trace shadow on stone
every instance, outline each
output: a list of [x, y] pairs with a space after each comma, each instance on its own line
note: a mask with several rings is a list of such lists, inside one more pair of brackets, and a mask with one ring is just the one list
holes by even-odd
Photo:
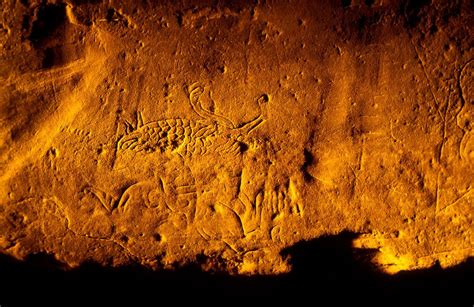
[[[282, 252], [283, 256], [288, 257], [293, 267], [292, 273], [275, 276], [229, 276], [224, 274], [202, 272], [198, 265], [191, 265], [172, 271], [152, 271], [139, 266], [130, 266], [112, 269], [92, 263], [87, 263], [76, 269], [64, 270], [63, 265], [49, 255], [35, 255], [21, 262], [4, 255], [0, 255], [0, 276], [1, 280], [0, 303], [2, 307], [30, 305], [29, 306], [78, 305], [91, 306], [103, 301], [109, 306], [116, 302], [123, 303], [128, 300], [134, 300], [133, 306], [141, 306], [140, 302], [154, 302], [150, 305], [159, 305], [169, 299], [174, 299], [175, 304], [184, 301], [209, 302], [219, 298], [226, 298], [221, 302], [229, 302], [230, 298], [263, 296], [267, 301], [276, 301], [283, 298], [295, 300], [310, 299], [313, 303], [332, 302], [363, 302], [367, 304], [384, 301], [384, 305], [400, 305], [395, 302], [405, 298], [426, 302], [437, 302], [441, 300], [462, 301], [471, 305], [474, 300], [471, 289], [474, 284], [474, 262], [472, 257], [462, 264], [444, 270], [439, 267], [387, 275], [377, 270], [370, 262], [374, 250], [354, 250], [351, 243], [358, 235], [346, 232], [338, 235], [325, 237], [298, 243]], [[69, 299], [65, 305], [64, 297]]]

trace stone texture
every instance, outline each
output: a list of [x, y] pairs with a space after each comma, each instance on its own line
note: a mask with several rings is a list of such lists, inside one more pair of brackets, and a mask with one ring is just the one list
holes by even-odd
[[73, 268], [88, 260], [110, 267], [136, 263], [153, 268], [169, 268], [200, 260], [204, 270], [220, 270], [233, 274], [263, 274], [288, 272], [291, 268], [279, 251], [300, 241], [348, 231], [360, 234], [353, 247], [379, 249], [373, 263], [388, 272], [430, 267], [437, 262], [448, 268], [474, 255], [473, 240], [474, 133], [472, 4], [468, 1], [161, 1], [2, 1], [0, 17], [0, 252], [20, 259], [39, 252], [49, 253]]

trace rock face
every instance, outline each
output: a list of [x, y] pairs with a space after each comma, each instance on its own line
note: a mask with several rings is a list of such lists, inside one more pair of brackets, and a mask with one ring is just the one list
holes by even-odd
[[204, 270], [220, 270], [233, 274], [263, 274], [288, 272], [291, 268], [279, 251], [301, 241], [346, 231], [362, 234], [353, 243], [355, 248], [378, 248], [374, 263], [389, 272], [429, 267], [438, 262], [444, 267], [455, 265], [474, 254], [473, 208], [474, 202], [474, 121], [472, 4], [468, 1], [168, 1], [69, 1], [2, 1], [0, 23], [0, 252], [21, 259], [36, 252], [48, 253], [72, 267], [90, 260], [109, 267], [135, 263], [154, 268], [169, 268], [200, 260]]

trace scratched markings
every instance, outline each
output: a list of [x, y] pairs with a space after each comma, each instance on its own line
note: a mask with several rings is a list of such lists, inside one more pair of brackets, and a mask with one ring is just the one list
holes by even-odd
[[[158, 239], [149, 241], [160, 243], [178, 238], [190, 232], [197, 234], [205, 240], [239, 244], [258, 238], [281, 243], [280, 236], [286, 218], [303, 216], [303, 209], [295, 180], [288, 178], [279, 184], [274, 184], [264, 165], [259, 180], [254, 182], [256, 169], [249, 168], [249, 176], [244, 187], [242, 180], [236, 182], [237, 186], [228, 190], [237, 192], [230, 198], [218, 200], [208, 196], [206, 179], [193, 176], [193, 168], [199, 166], [192, 163], [192, 157], [215, 154], [226, 155], [231, 159], [243, 152], [241, 147], [248, 148], [248, 143], [254, 141], [248, 135], [266, 121], [264, 109], [269, 100], [267, 95], [260, 96], [256, 101], [260, 109], [259, 114], [251, 120], [236, 125], [228, 118], [215, 112], [213, 107], [209, 110], [203, 107], [202, 97], [205, 91], [202, 85], [195, 83], [187, 88], [188, 99], [192, 109], [200, 118], [196, 120], [177, 118], [146, 121], [142, 113], [138, 111], [135, 124], [126, 120], [124, 134], [116, 141], [116, 152], [117, 156], [127, 153], [138, 155], [148, 162], [149, 172], [127, 174], [124, 183], [110, 190], [96, 185], [86, 186], [82, 192], [88, 206], [95, 204], [97, 212], [92, 211], [94, 216], [102, 216], [114, 225], [112, 231], [94, 231], [102, 237], [115, 238], [120, 241], [123, 236], [129, 238], [144, 238], [152, 234]], [[218, 180], [213, 188], [227, 191], [226, 183]], [[147, 159], [153, 155], [163, 155], [166, 160]], [[242, 174], [243, 165], [236, 163], [237, 173]], [[216, 172], [227, 172], [224, 168]]]
[[[160, 153], [167, 152], [176, 153], [182, 156], [190, 157], [194, 155], [201, 155], [212, 152], [238, 154], [245, 139], [245, 136], [265, 121], [262, 114], [251, 120], [238, 126], [234, 124], [227, 118], [209, 111], [202, 107], [200, 98], [204, 92], [204, 88], [198, 84], [194, 84], [188, 88], [189, 94], [189, 100], [193, 109], [202, 119], [194, 121], [186, 119], [166, 119], [144, 123], [142, 112], [138, 112], [136, 125], [126, 122], [125, 134], [118, 140], [117, 149], [119, 152], [128, 151], [148, 153], [152, 153], [156, 152]], [[260, 99], [259, 103], [263, 103]]]

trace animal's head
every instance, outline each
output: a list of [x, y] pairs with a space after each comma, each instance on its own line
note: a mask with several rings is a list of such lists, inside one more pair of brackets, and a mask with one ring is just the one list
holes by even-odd
[[125, 121], [125, 133], [119, 140], [117, 144], [118, 150], [133, 150], [138, 151], [145, 150], [148, 145], [149, 147], [149, 134], [144, 133], [142, 127], [144, 126], [142, 113], [138, 111], [136, 125], [134, 125], [128, 121]]
[[141, 133], [135, 131], [128, 134], [126, 134], [119, 139], [117, 146], [118, 150], [129, 150], [127, 149], [134, 150], [140, 150], [140, 146], [143, 141], [141, 137], [142, 137]]
[[129, 121], [125, 119], [125, 133], [118, 141], [117, 145], [117, 149], [120, 150], [134, 149], [139, 143], [141, 137], [141, 133], [137, 130], [143, 126], [143, 118], [141, 112], [136, 112], [136, 124], [134, 125]]

